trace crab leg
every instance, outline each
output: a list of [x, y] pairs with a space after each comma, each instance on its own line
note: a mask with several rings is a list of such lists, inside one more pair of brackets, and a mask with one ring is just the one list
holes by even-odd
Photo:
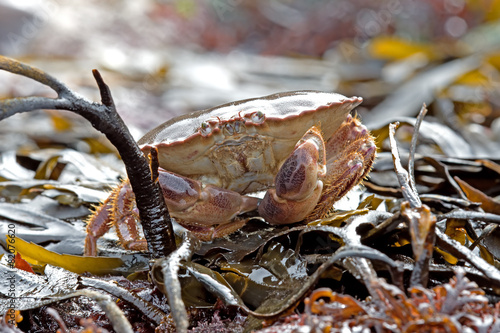
[[313, 209], [316, 205], [321, 195], [323, 187], [323, 183], [320, 178], [324, 176], [326, 172], [326, 165], [325, 146], [320, 131], [315, 127], [311, 127], [293, 149], [294, 150], [283, 164], [275, 178], [275, 189], [269, 189], [259, 206], [259, 214], [268, 222], [272, 224], [285, 224], [297, 222], [303, 220]]
[[135, 196], [128, 181], [123, 181], [102, 204], [101, 206], [97, 207], [94, 213], [87, 222], [87, 234], [84, 246], [84, 256], [97, 256], [97, 239], [101, 237], [114, 225], [116, 226], [116, 231], [121, 244], [124, 248], [143, 251], [147, 249], [147, 244], [144, 238], [140, 236], [140, 233], [137, 227], [137, 221], [139, 221], [139, 216], [135, 204]]
[[139, 215], [138, 210], [136, 207], [135, 196], [132, 190], [131, 184], [127, 181], [121, 184], [114, 200], [113, 201], [112, 215], [110, 221], [113, 226], [114, 224], [121, 245], [127, 249], [139, 251], [147, 251], [147, 242], [141, 235], [138, 228]]
[[110, 220], [110, 201], [112, 200], [112, 196], [109, 196], [102, 204], [101, 206], [97, 207], [94, 213], [90, 217], [87, 221], [86, 236], [84, 243], [84, 256], [97, 256], [97, 239], [103, 236], [110, 228], [109, 220]]
[[316, 207], [305, 220], [310, 221], [325, 217], [332, 208], [334, 202], [341, 198], [352, 188], [363, 180], [370, 170], [376, 155], [376, 146], [373, 138], [366, 127], [357, 119], [348, 114], [346, 119], [336, 132], [331, 136], [325, 145], [327, 160], [327, 172], [322, 179], [324, 182], [324, 189]]

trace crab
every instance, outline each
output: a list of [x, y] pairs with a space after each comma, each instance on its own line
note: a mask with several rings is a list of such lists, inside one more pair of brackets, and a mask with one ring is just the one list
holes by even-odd
[[[241, 228], [248, 220], [244, 213], [257, 211], [259, 216], [272, 225], [288, 224], [322, 218], [331, 211], [333, 204], [367, 176], [376, 154], [374, 139], [357, 118], [350, 115], [350, 111], [363, 101], [360, 97], [346, 97], [339, 94], [315, 91], [295, 91], [225, 104], [218, 107], [181, 116], [166, 122], [146, 134], [138, 143], [146, 155], [153, 147], [158, 150], [159, 180], [170, 215], [181, 225], [205, 241], [225, 236]], [[147, 250], [147, 243], [138, 230], [139, 217], [130, 183], [126, 180], [117, 187], [88, 220], [85, 255], [97, 255], [96, 241], [115, 225], [121, 245], [130, 250]], [[263, 200], [249, 194], [266, 191]]]

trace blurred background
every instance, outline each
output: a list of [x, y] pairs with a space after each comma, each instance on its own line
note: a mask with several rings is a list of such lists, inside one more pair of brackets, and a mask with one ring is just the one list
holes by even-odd
[[[90, 69], [98, 68], [111, 89], [119, 111], [136, 138], [174, 116], [236, 100], [291, 90], [312, 90], [335, 91], [348, 96], [362, 96], [365, 102], [356, 110], [364, 123], [376, 133], [394, 119], [405, 121], [416, 115], [425, 101], [431, 111], [425, 120], [445, 126], [454, 134], [449, 136], [438, 127], [426, 132], [438, 131], [441, 137], [431, 137], [437, 145], [419, 149], [457, 157], [497, 157], [500, 146], [500, 88], [500, 0], [335, 0], [267, 0], [165, 0], [109, 1], [83, 0], [0, 0], [0, 53], [39, 67], [66, 83], [70, 88], [96, 102], [100, 99]], [[17, 162], [24, 152], [40, 162], [46, 157], [34, 156], [33, 149], [48, 148], [70, 148], [87, 153], [107, 153], [113, 148], [82, 119], [68, 112], [43, 111], [15, 116], [0, 123], [0, 150], [4, 159], [16, 153]], [[55, 96], [50, 89], [30, 80], [0, 71], [0, 98], [35, 95]], [[6, 176], [4, 170], [3, 179], [13, 179], [15, 175]], [[400, 130], [397, 135], [405, 137], [405, 130]]]
[[[386, 0], [382, 1], [364, 0], [313, 0], [309, 1], [283, 0], [256, 1], [252, 0], [148, 0], [128, 1], [0, 0], [0, 53], [17, 58], [44, 69], [87, 97], [95, 99], [98, 95], [91, 74], [92, 67], [101, 70], [112, 90], [120, 112], [128, 124], [134, 127], [138, 135], [173, 116], [235, 100], [289, 90], [315, 89], [362, 96], [366, 101], [360, 111], [361, 115], [378, 105], [399, 87], [422, 73], [454, 60], [480, 55], [482, 60], [473, 59], [430, 77], [413, 92], [411, 109], [403, 115], [415, 114], [423, 102], [431, 103], [435, 98], [444, 94], [461, 104], [461, 119], [489, 126], [498, 109], [498, 81], [500, 34], [500, 0]], [[21, 79], [1, 72], [0, 96], [50, 93], [37, 85], [19, 85]], [[468, 102], [488, 102], [472, 107]], [[375, 120], [373, 116], [366, 119], [369, 123]]]

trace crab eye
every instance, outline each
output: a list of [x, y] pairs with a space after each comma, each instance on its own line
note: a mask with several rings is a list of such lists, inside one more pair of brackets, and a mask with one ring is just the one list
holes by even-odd
[[252, 122], [254, 122], [256, 124], [262, 124], [264, 122], [265, 118], [264, 112], [258, 111], [254, 113], [253, 113], [251, 117]]
[[212, 132], [212, 128], [210, 126], [207, 122], [202, 122], [200, 127], [200, 131], [202, 136], [207, 136]]
[[226, 135], [233, 135], [234, 133], [234, 129], [232, 125], [232, 124], [227, 123], [224, 127], [224, 131]]
[[234, 131], [237, 133], [241, 133], [243, 129], [244, 125], [241, 121], [236, 121], [234, 124]]

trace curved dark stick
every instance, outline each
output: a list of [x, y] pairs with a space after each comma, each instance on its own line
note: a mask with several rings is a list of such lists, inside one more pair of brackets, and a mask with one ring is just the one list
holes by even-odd
[[0, 56], [0, 69], [31, 78], [54, 89], [58, 93], [58, 98], [32, 97], [8, 99], [0, 101], [0, 120], [4, 119], [15, 114], [40, 109], [51, 109], [68, 110], [78, 114], [90, 121], [93, 127], [105, 134], [110, 141], [117, 149], [123, 160], [132, 187], [136, 197], [136, 201], [149, 251], [153, 258], [165, 257], [175, 250], [175, 239], [169, 214], [162, 195], [159, 188], [152, 183], [151, 172], [147, 159], [139, 148], [122, 119], [117, 112], [109, 88], [104, 82], [98, 71], [94, 69], [93, 73], [99, 88], [103, 104], [94, 103], [76, 94], [62, 83], [51, 76], [40, 70], [6, 57]]

